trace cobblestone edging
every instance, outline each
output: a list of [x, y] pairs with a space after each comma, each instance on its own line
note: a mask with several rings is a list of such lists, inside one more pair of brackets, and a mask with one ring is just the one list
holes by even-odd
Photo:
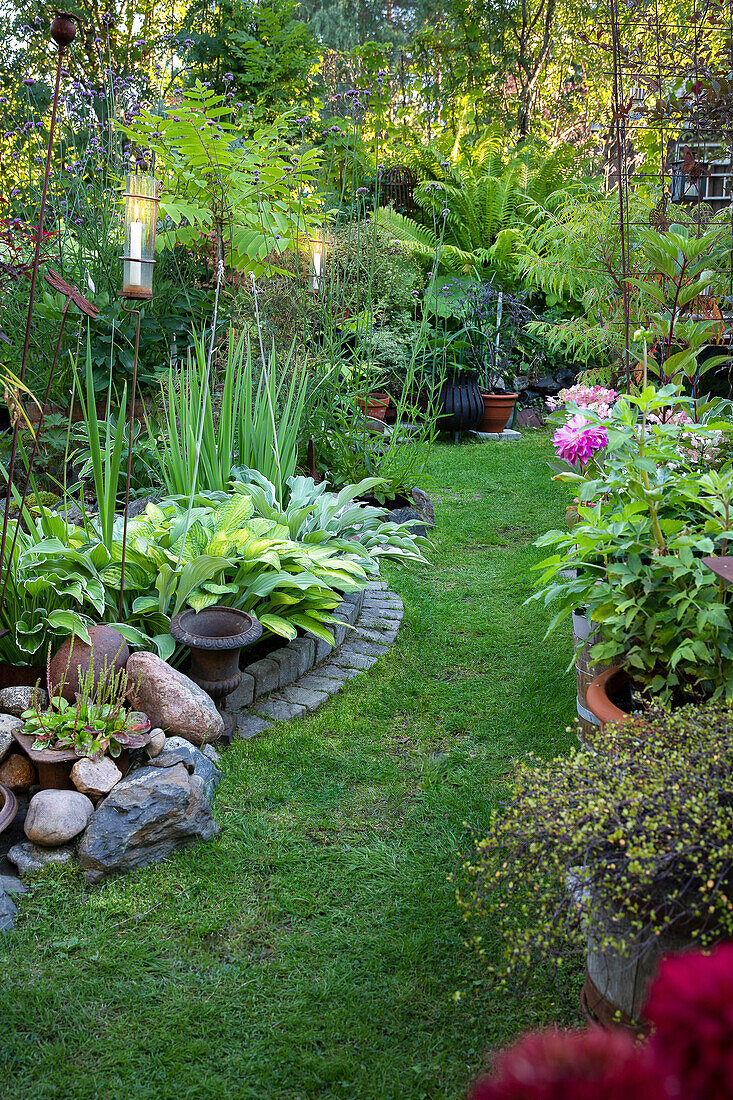
[[335, 646], [311, 636], [296, 639], [245, 668], [241, 686], [227, 699], [227, 709], [236, 715], [238, 737], [248, 738], [266, 731], [277, 721], [294, 719], [314, 710], [342, 688], [344, 683], [372, 666], [395, 640], [403, 615], [403, 603], [399, 596], [389, 589], [385, 580], [370, 581], [365, 591], [347, 596], [334, 614], [344, 624], [333, 627]]

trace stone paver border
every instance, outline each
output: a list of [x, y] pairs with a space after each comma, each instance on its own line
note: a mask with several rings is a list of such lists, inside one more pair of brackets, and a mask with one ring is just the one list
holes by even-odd
[[247, 739], [267, 731], [277, 721], [292, 720], [316, 709], [342, 688], [346, 682], [370, 668], [395, 640], [403, 615], [403, 600], [382, 580], [373, 580], [361, 592], [348, 595], [333, 614], [342, 622], [333, 627], [335, 646], [311, 635], [296, 639], [248, 666], [243, 672], [242, 683], [227, 701], [229, 711], [236, 712], [237, 736]]

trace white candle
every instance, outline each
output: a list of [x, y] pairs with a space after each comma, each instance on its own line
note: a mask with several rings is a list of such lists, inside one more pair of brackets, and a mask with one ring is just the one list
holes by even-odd
[[[130, 223], [130, 255], [131, 261], [140, 261], [142, 258], [142, 241], [143, 223], [139, 221], [135, 220]], [[141, 262], [131, 262], [129, 279], [131, 287], [141, 287]], [[136, 203], [135, 212], [136, 218], [138, 214], [138, 208]]]
[[314, 290], [319, 290], [322, 268], [322, 262], [323, 256], [321, 248], [318, 244], [316, 244], [313, 253], [313, 274], [311, 282], [311, 288]]

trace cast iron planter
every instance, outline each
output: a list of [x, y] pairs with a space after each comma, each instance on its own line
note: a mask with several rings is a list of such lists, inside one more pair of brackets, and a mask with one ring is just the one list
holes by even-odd
[[170, 632], [176, 641], [188, 647], [191, 652], [191, 666], [188, 674], [215, 702], [224, 722], [224, 731], [220, 740], [230, 744], [235, 720], [225, 712], [225, 699], [241, 682], [239, 663], [240, 650], [258, 641], [262, 633], [261, 623], [251, 614], [230, 607], [212, 606], [198, 612], [188, 609], [175, 616], [171, 622]]

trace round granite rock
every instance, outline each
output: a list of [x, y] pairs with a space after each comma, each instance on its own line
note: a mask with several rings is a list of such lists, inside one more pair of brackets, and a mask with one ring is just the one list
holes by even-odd
[[40, 791], [34, 795], [30, 802], [24, 825], [25, 834], [31, 842], [44, 847], [53, 847], [66, 844], [84, 831], [94, 810], [91, 800], [85, 795], [77, 791], [48, 789]]

